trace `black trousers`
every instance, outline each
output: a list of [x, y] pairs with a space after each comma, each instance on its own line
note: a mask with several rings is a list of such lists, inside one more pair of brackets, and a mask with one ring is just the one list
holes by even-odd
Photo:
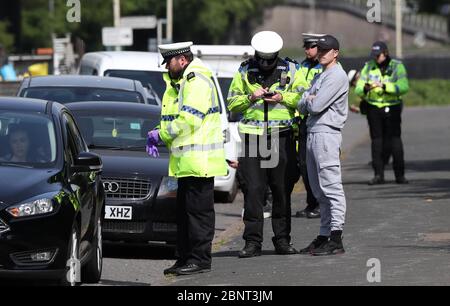
[[384, 165], [386, 161], [386, 156], [389, 156], [392, 152], [393, 160], [393, 167], [396, 179], [404, 176], [404, 154], [403, 145], [401, 137], [401, 114], [403, 106], [401, 104], [393, 106], [380, 108], [369, 104], [367, 115], [372, 143], [372, 164], [375, 174], [384, 177]]
[[[243, 237], [245, 241], [261, 245], [263, 238], [263, 227], [264, 223], [263, 212], [263, 208], [265, 200], [265, 194], [267, 183], [272, 191], [273, 202], [272, 207], [272, 226], [274, 234], [273, 242], [276, 243], [283, 239], [290, 241], [290, 235], [291, 229], [290, 225], [291, 213], [291, 208], [288, 201], [286, 192], [287, 170], [288, 165], [295, 159], [295, 149], [292, 130], [279, 133], [279, 141], [274, 143], [270, 148], [270, 157], [266, 157], [259, 151], [259, 145], [264, 137], [268, 137], [267, 135], [255, 137], [256, 136], [246, 134], [242, 135], [244, 148], [243, 147], [244, 156], [239, 159], [240, 172], [246, 185], [246, 191], [244, 194], [244, 216], [243, 218], [245, 226]], [[276, 159], [273, 154], [277, 154], [278, 162], [270, 167], [264, 168], [262, 162], [271, 159]], [[256, 152], [256, 156], [250, 156], [250, 148]], [[272, 142], [269, 134], [268, 143]]]
[[307, 204], [306, 210], [311, 211], [318, 208], [319, 204], [314, 196], [309, 182], [308, 175], [306, 159], [307, 127], [306, 123], [307, 117], [305, 116], [303, 120], [301, 120], [299, 128], [299, 148], [298, 152], [300, 173], [303, 179], [303, 182], [306, 190], [307, 196], [306, 200]]
[[212, 257], [211, 258], [212, 241], [214, 237], [215, 229], [214, 190], [214, 178], [186, 177], [178, 179], [177, 206], [177, 242], [178, 260], [184, 263], [193, 263], [203, 267], [211, 267]]

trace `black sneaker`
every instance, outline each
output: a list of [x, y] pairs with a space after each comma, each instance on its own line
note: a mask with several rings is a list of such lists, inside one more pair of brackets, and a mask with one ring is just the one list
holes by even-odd
[[321, 209], [317, 208], [316, 209], [309, 211], [306, 212], [306, 218], [311, 219], [321, 218], [320, 217], [320, 210]]
[[319, 247], [312, 250], [311, 253], [314, 256], [336, 255], [345, 253], [345, 251], [342, 242], [340, 242], [340, 243], [330, 239], [330, 240], [323, 244]]
[[369, 184], [367, 185], [377, 185], [384, 184], [385, 182], [383, 177], [378, 175], [377, 175], [367, 183]]
[[176, 270], [177, 275], [189, 275], [201, 273], [206, 273], [211, 271], [211, 267], [210, 266], [206, 267], [200, 266], [196, 264], [192, 263], [189, 263], [185, 265], [181, 267], [180, 267]]
[[306, 217], [306, 213], [307, 213], [306, 209], [302, 209], [304, 210], [298, 211], [296, 212], [295, 217], [298, 218], [302, 218]]
[[261, 254], [261, 246], [256, 244], [257, 243], [246, 242], [245, 246], [239, 253], [238, 257], [241, 258], [248, 258], [258, 256], [262, 255]]
[[286, 239], [282, 239], [278, 240], [278, 241], [273, 238], [272, 239], [275, 248], [275, 252], [280, 255], [288, 255], [297, 254], [298, 252]]
[[177, 260], [174, 265], [168, 268], [163, 271], [164, 275], [178, 274], [177, 273], [178, 268], [179, 268], [185, 265], [184, 264], [183, 262]]
[[307, 247], [300, 250], [298, 254], [307, 255], [305, 254], [310, 255], [313, 249], [319, 248], [321, 245], [327, 242], [329, 238], [325, 236], [317, 236]]
[[399, 184], [409, 184], [409, 181], [403, 176], [401, 177], [396, 178], [396, 183]]

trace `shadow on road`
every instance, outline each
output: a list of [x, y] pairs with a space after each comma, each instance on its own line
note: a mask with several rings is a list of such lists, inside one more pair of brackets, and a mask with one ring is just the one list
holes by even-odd
[[170, 259], [175, 259], [175, 247], [168, 245], [136, 244], [129, 244], [113, 243], [105, 242], [103, 249], [103, 256], [106, 258], [136, 259], [151, 259], [155, 260]]
[[[212, 257], [233, 257], [238, 258], [239, 251], [221, 251], [212, 254]], [[276, 253], [274, 250], [263, 250], [262, 249], [261, 256], [273, 255], [278, 256], [282, 256], [277, 254]], [[239, 260], [246, 260], [246, 258], [243, 258]], [[287, 255], [282, 255], [285, 256]], [[295, 256], [297, 256], [296, 254]]]

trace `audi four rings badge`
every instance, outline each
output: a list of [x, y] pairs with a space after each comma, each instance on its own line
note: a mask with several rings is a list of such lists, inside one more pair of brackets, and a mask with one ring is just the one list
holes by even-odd
[[103, 182], [103, 184], [105, 192], [116, 193], [118, 192], [120, 188], [119, 183], [115, 182]]

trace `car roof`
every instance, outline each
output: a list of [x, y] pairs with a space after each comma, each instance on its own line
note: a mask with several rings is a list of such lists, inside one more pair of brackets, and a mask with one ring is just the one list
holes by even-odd
[[100, 102], [96, 101], [88, 102], [77, 102], [65, 104], [68, 109], [75, 112], [80, 111], [88, 111], [93, 114], [104, 111], [111, 112], [116, 111], [122, 113], [120, 114], [126, 115], [127, 113], [134, 114], [138, 113], [159, 115], [161, 112], [161, 107], [156, 105], [143, 104], [139, 103], [120, 102], [116, 102], [102, 101]]
[[209, 66], [214, 73], [219, 78], [232, 78], [236, 73], [243, 62], [254, 55], [255, 51], [253, 47], [249, 45], [195, 45], [191, 47], [191, 49], [195, 56], [201, 59], [205, 64]]
[[90, 87], [99, 88], [118, 89], [130, 91], [136, 91], [136, 87], [135, 80], [126, 79], [122, 78], [108, 77], [91, 76], [81, 75], [63, 75], [59, 76], [46, 76], [32, 77], [29, 82], [27, 88], [32, 87]]
[[165, 65], [161, 65], [163, 60], [160, 54], [156, 52], [148, 52], [126, 51], [105, 51], [101, 52], [95, 52], [87, 53], [82, 57], [82, 62], [94, 62], [96, 63], [101, 60], [103, 61], [102, 65], [107, 66], [106, 70], [126, 70], [149, 71], [166, 71]]
[[36, 99], [27, 98], [13, 97], [0, 97], [0, 110], [6, 110], [26, 112], [45, 113], [47, 109], [48, 101]]

